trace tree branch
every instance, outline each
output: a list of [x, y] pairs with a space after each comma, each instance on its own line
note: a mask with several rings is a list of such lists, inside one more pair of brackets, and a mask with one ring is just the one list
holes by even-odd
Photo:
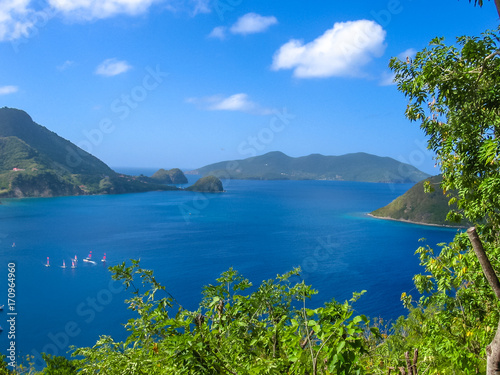
[[484, 274], [488, 282], [496, 296], [500, 301], [500, 282], [485, 252], [482, 244], [476, 231], [476, 227], [472, 227], [466, 230], [470, 240], [475, 253], [478, 259]]
[[[483, 63], [478, 77], [476, 81], [476, 85], [478, 83], [483, 74], [486, 67], [487, 61], [491, 59], [496, 56], [499, 56], [500, 54], [500, 50], [498, 50], [496, 51], [485, 57], [485, 58], [483, 61]], [[500, 2], [500, 0], [495, 0], [497, 3], [497, 1]]]

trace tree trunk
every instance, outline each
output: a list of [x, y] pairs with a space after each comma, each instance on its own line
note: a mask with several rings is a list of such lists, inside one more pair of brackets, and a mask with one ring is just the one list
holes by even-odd
[[472, 244], [475, 253], [481, 266], [483, 272], [488, 282], [496, 296], [500, 301], [500, 282], [485, 252], [482, 244], [476, 231], [476, 227], [472, 227], [467, 230], [467, 233]]
[[[492, 267], [474, 226], [466, 230], [475, 253], [478, 259], [484, 274], [496, 296], [500, 300], [500, 282]], [[496, 333], [494, 339], [486, 349], [486, 356], [487, 366], [486, 375], [500, 375], [500, 321], [499, 321]]]
[[500, 0], [495, 0], [495, 4], [497, 9], [497, 12], [500, 18]]
[[500, 374], [500, 320], [494, 339], [486, 349], [487, 363], [487, 368], [486, 375], [496, 375]]

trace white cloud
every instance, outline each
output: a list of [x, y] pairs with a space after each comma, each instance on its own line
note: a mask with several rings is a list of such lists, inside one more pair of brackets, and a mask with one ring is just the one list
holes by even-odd
[[214, 111], [236, 111], [260, 115], [266, 115], [273, 112], [269, 109], [264, 108], [252, 101], [246, 93], [239, 93], [226, 97], [227, 96], [218, 95], [202, 98], [190, 98], [186, 100], [186, 102], [195, 104], [205, 110]]
[[256, 104], [249, 100], [248, 95], [244, 93], [240, 93], [224, 98], [214, 99], [215, 103], [211, 104], [208, 109], [213, 110], [241, 111], [246, 112], [253, 110], [256, 106]]
[[229, 29], [223, 26], [215, 27], [208, 36], [210, 38], [218, 39], [222, 40], [226, 39], [228, 31], [233, 34], [239, 34], [244, 35], [263, 32], [267, 30], [271, 26], [279, 22], [277, 20], [274, 16], [269, 16], [265, 17], [255, 13], [248, 13], [238, 19], [236, 23], [232, 25]]
[[183, 12], [188, 13], [192, 16], [199, 14], [211, 12], [211, 0], [48, 0], [44, 1], [24, 0], [0, 0], [0, 41], [12, 41], [33, 36], [53, 18], [57, 16], [72, 20], [83, 21], [89, 21], [108, 18], [123, 14], [133, 16], [144, 14], [155, 4], [161, 4], [164, 8], [174, 12]]
[[333, 28], [328, 30], [322, 35], [307, 44], [298, 40], [291, 40], [282, 46], [273, 56], [272, 70], [289, 69], [294, 69], [294, 76], [300, 78], [319, 78], [337, 76], [362, 76], [360, 68], [370, 62], [373, 58], [382, 56], [386, 46], [384, 42], [386, 31], [377, 23], [367, 20], [360, 20], [333, 24]]
[[0, 95], [5, 95], [14, 93], [18, 92], [18, 87], [16, 86], [12, 86], [12, 85], [10, 86], [0, 86]]
[[113, 59], [108, 59], [102, 62], [96, 69], [95, 73], [99, 75], [108, 76], [115, 76], [126, 72], [132, 68], [126, 61], [120, 61], [115, 58], [111, 58]]
[[223, 26], [218, 26], [220, 27], [215, 27], [208, 36], [209, 38], [213, 38], [222, 40], [226, 38], [226, 28]]
[[243, 16], [239, 18], [235, 24], [229, 30], [234, 34], [249, 34], [263, 32], [267, 30], [271, 26], [278, 23], [277, 19], [273, 16], [262, 16], [258, 14], [254, 13], [248, 13]]
[[34, 10], [29, 8], [30, 0], [4, 0], [0, 2], [0, 41], [12, 41], [29, 35], [29, 30], [33, 27], [35, 18], [33, 16]]
[[48, 2], [52, 8], [70, 18], [83, 19], [83, 20], [100, 19], [111, 17], [119, 14], [136, 15], [144, 13], [150, 8], [152, 4], [157, 2], [157, 0], [48, 0]]

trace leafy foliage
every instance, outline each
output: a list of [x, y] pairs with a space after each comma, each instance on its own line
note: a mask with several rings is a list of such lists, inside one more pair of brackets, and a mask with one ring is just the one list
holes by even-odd
[[[500, 243], [498, 235], [500, 228], [500, 175], [499, 152], [500, 92], [497, 83], [500, 77], [499, 35], [497, 30], [487, 32], [481, 37], [459, 37], [456, 46], [446, 46], [441, 38], [434, 39], [429, 48], [418, 53], [413, 61], [391, 60], [391, 67], [395, 71], [398, 88], [410, 99], [405, 114], [410, 120], [419, 121], [429, 140], [428, 146], [435, 152], [443, 173], [442, 188], [446, 193], [456, 189], [458, 196], [450, 198], [450, 203], [456, 202], [460, 211], [452, 211], [447, 215], [451, 219], [465, 218], [476, 224], [485, 248], [494, 270], [500, 270]], [[416, 301], [404, 292], [401, 299], [410, 312], [406, 318], [401, 317], [392, 328], [392, 333], [382, 345], [374, 350], [374, 356], [400, 358], [403, 351], [418, 347], [421, 355], [420, 365], [430, 374], [469, 374], [484, 373], [486, 366], [486, 348], [493, 338], [498, 324], [500, 303], [489, 286], [466, 235], [458, 233], [451, 244], [442, 244], [439, 253], [424, 245], [416, 251], [426, 272], [414, 276], [415, 286], [422, 296]]]
[[77, 365], [77, 361], [71, 361], [64, 357], [60, 356], [53, 356], [49, 354], [42, 354], [42, 359], [46, 362], [46, 366], [40, 375], [76, 375], [78, 367]]
[[359, 361], [365, 350], [363, 334], [367, 318], [363, 316], [353, 316], [352, 303], [363, 294], [355, 294], [352, 300], [343, 304], [333, 301], [315, 309], [305, 308], [306, 301], [316, 292], [302, 282], [291, 282], [299, 277], [298, 269], [264, 282], [255, 290], [250, 282], [233, 269], [224, 272], [215, 284], [205, 287], [199, 308], [195, 311], [185, 310], [155, 279], [152, 271], [140, 268], [139, 261], [132, 261], [132, 265], [127, 267], [124, 263], [112, 268], [115, 279], [122, 280], [125, 286], [133, 290], [133, 297], [127, 301], [129, 308], [137, 312], [138, 317], [129, 321], [126, 326], [131, 334], [125, 342], [116, 342], [110, 337], [102, 336], [93, 348], [76, 348], [74, 355], [83, 356], [80, 372], [85, 375], [103, 372], [110, 374], [285, 374], [359, 374], [363, 371]]
[[[398, 87], [410, 100], [405, 114], [410, 120], [421, 121], [421, 127], [429, 138], [429, 148], [436, 152], [437, 158], [443, 172], [443, 181], [442, 186], [445, 191], [455, 190], [459, 191], [458, 208], [464, 211], [464, 216], [473, 222], [487, 220], [489, 228], [498, 228], [500, 224], [500, 163], [499, 122], [500, 93], [497, 83], [500, 78], [500, 58], [498, 30], [486, 32], [482, 37], [457, 37], [458, 46], [446, 46], [442, 38], [437, 38], [432, 41], [430, 47], [418, 53], [413, 61], [391, 60], [391, 68], [395, 71]], [[462, 217], [462, 213], [454, 212], [451, 216]]]

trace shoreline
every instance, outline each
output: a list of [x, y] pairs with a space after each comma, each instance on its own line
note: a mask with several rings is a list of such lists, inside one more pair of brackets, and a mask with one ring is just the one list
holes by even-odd
[[457, 226], [440, 224], [436, 224], [420, 222], [404, 219], [397, 219], [389, 217], [384, 217], [376, 216], [370, 213], [365, 214], [372, 218], [383, 220], [386, 220], [399, 222], [418, 225], [429, 226], [454, 229], [465, 229], [468, 227], [466, 226]]

